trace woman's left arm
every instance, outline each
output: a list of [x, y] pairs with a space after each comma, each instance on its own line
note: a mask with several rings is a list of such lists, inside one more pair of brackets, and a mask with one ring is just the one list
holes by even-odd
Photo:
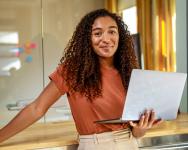
[[129, 122], [129, 123], [132, 128], [132, 132], [133, 136], [137, 138], [141, 137], [145, 135], [146, 131], [154, 126], [156, 126], [162, 122], [162, 120], [161, 119], [157, 119], [156, 121], [155, 117], [155, 113], [152, 109], [151, 111], [147, 110], [146, 110], [144, 114], [142, 114], [138, 123], [136, 123], [132, 121]]

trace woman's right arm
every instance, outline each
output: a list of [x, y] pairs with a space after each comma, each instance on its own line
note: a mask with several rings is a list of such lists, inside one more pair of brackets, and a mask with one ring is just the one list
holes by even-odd
[[0, 130], [0, 143], [4, 141], [9, 138], [18, 133], [32, 124], [41, 118], [46, 112], [52, 104], [53, 104], [60, 98], [61, 94], [60, 92], [53, 81], [51, 81], [45, 88], [39, 96], [35, 101], [28, 105], [17, 114], [6, 126], [1, 129]]

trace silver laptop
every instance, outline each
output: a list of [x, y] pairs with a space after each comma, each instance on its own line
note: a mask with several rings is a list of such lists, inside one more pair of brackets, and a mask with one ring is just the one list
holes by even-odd
[[156, 119], [160, 118], [164, 120], [172, 120], [176, 118], [180, 103], [182, 95], [186, 80], [187, 74], [183, 73], [168, 72], [156, 71], [136, 69], [133, 69], [130, 80], [124, 107], [123, 112], [121, 118], [117, 118], [115, 119], [111, 118], [107, 118], [107, 120], [100, 120], [95, 122], [100, 123], [119, 123], [126, 122], [132, 120], [137, 121], [135, 120], [139, 120], [141, 114], [143, 114], [146, 109], [149, 110], [153, 109], [154, 110], [156, 115]]

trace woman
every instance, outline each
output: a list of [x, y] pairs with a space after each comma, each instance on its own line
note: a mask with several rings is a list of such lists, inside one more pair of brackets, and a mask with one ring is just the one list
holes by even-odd
[[143, 136], [148, 129], [155, 125], [158, 125], [162, 120], [155, 120], [155, 113], [152, 111], [145, 111], [138, 122], [132, 122], [121, 124], [98, 124], [94, 121], [120, 117], [122, 112], [130, 77], [131, 72], [133, 68], [137, 68], [137, 62], [134, 53], [132, 39], [126, 25], [123, 22], [120, 17], [115, 14], [111, 13], [104, 9], [100, 9], [91, 12], [82, 18], [75, 31], [72, 38], [65, 49], [65, 54], [56, 70], [49, 76], [51, 81], [34, 102], [24, 108], [10, 123], [0, 130], [0, 141], [3, 141], [14, 135], [27, 127], [36, 121], [44, 115], [50, 106], [58, 100], [60, 96], [66, 93], [69, 101], [70, 106], [79, 136], [79, 150], [98, 150], [112, 149], [114, 150], [129, 149], [133, 150], [138, 148], [135, 138]]

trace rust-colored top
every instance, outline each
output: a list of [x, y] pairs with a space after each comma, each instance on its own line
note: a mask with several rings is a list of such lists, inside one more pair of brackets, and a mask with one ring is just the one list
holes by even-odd
[[72, 113], [78, 133], [81, 135], [84, 135], [104, 132], [108, 131], [112, 131], [122, 129], [127, 127], [127, 125], [125, 124], [99, 124], [95, 123], [95, 121], [100, 120], [111, 119], [120, 118], [122, 114], [123, 110], [123, 106], [125, 101], [125, 90], [122, 83], [120, 75], [117, 70], [111, 68], [103, 67], [101, 68], [102, 78], [102, 97], [97, 98], [92, 102], [88, 101], [86, 97], [77, 92], [69, 94], [69, 89], [66, 85], [66, 83], [63, 76], [62, 75], [63, 68], [60, 64], [57, 68], [49, 77], [56, 85], [62, 94], [68, 93], [68, 99]]

